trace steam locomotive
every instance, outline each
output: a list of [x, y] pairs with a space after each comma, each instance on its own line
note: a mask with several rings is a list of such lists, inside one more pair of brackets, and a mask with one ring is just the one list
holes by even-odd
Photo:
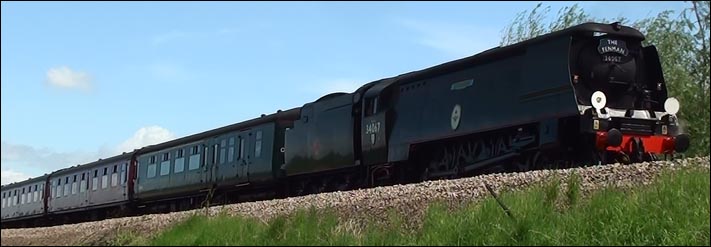
[[351, 93], [340, 92], [329, 94], [299, 107], [143, 148], [105, 159], [56, 171], [46, 175], [2, 187], [2, 227], [47, 225], [146, 213], [182, 210], [212, 204], [294, 196], [322, 192], [469, 176], [485, 173], [526, 171], [537, 169], [647, 161], [671, 156], [688, 149], [690, 141], [689, 135], [681, 132], [677, 115], [680, 103], [668, 94], [658, 54], [654, 45], [643, 46], [644, 35], [637, 30], [619, 24], [585, 23], [511, 45], [490, 49], [475, 55], [425, 69], [367, 83]]

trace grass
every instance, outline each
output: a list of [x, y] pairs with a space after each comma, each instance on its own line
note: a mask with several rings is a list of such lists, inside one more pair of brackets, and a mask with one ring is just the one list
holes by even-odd
[[278, 217], [267, 222], [241, 217], [217, 217], [209, 219], [198, 215], [148, 240], [142, 241], [122, 239], [121, 243], [145, 243], [152, 245], [394, 245], [627, 245], [709, 245], [709, 192], [711, 186], [708, 171], [683, 170], [664, 174], [654, 184], [634, 189], [603, 189], [581, 199], [580, 180], [576, 175], [565, 181], [553, 180], [548, 183], [525, 191], [505, 193], [499, 197], [512, 213], [512, 217], [507, 216], [496, 201], [490, 198], [480, 203], [467, 205], [458, 209], [450, 209], [436, 202], [428, 208], [422, 227], [413, 234], [403, 230], [402, 220], [394, 215], [387, 226], [372, 226], [359, 232], [344, 230], [334, 213], [311, 210], [298, 211], [295, 215]]

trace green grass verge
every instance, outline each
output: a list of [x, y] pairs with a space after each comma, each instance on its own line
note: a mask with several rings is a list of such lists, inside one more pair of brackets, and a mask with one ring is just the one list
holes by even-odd
[[373, 226], [357, 233], [341, 228], [334, 213], [304, 210], [287, 217], [278, 217], [264, 223], [255, 219], [239, 217], [217, 217], [209, 219], [197, 215], [150, 239], [128, 239], [123, 235], [122, 244], [139, 243], [153, 245], [490, 245], [703, 245], [709, 246], [709, 191], [711, 187], [708, 171], [684, 170], [664, 174], [653, 184], [633, 189], [606, 189], [598, 191], [585, 198], [580, 198], [580, 184], [575, 175], [567, 181], [553, 180], [547, 184], [523, 191], [501, 194], [500, 198], [511, 211], [513, 218], [506, 215], [496, 201], [492, 199], [453, 210], [436, 203], [429, 207], [422, 227], [413, 234], [404, 230], [398, 218], [394, 216], [387, 226]]

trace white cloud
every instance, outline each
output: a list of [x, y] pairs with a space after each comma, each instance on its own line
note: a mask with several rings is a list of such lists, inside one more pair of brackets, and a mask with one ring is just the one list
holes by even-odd
[[87, 90], [91, 88], [92, 78], [89, 74], [79, 71], [75, 71], [66, 66], [62, 66], [60, 67], [50, 68], [47, 72], [47, 82], [52, 86], [61, 88], [74, 89], [78, 89]]
[[105, 146], [99, 147], [94, 151], [83, 151], [59, 152], [46, 148], [36, 148], [31, 146], [19, 144], [14, 144], [2, 141], [0, 158], [2, 173], [2, 184], [14, 182], [37, 176], [64, 168], [95, 161], [100, 158], [104, 159], [145, 146], [156, 144], [175, 139], [175, 135], [168, 130], [159, 126], [150, 126], [141, 128], [134, 133], [134, 135], [116, 146]]
[[0, 182], [3, 186], [4, 185], [25, 180], [29, 178], [30, 178], [30, 176], [20, 172], [18, 172], [11, 170], [2, 170], [0, 176], [1, 180]]
[[149, 127], [144, 127], [135, 132], [133, 136], [118, 146], [118, 153], [132, 151], [139, 148], [168, 141], [175, 139], [175, 135], [168, 130], [159, 126], [147, 126]]
[[409, 19], [397, 19], [395, 22], [406, 28], [419, 33], [419, 38], [416, 42], [443, 52], [450, 56], [459, 57], [464, 57], [473, 55], [478, 52], [497, 46], [498, 39], [499, 35], [498, 31], [490, 27], [480, 27], [454, 23], [449, 23], [434, 21], [428, 21]]
[[85, 152], [81, 151], [65, 152], [57, 152], [47, 148], [37, 148], [25, 145], [7, 143], [9, 142], [2, 141], [1, 150], [1, 158], [3, 169], [6, 169], [6, 164], [14, 164], [24, 166], [36, 167], [46, 169], [57, 169], [90, 161], [94, 159], [98, 159], [102, 153], [98, 152]]
[[96, 152], [85, 152], [81, 151], [67, 152], [57, 152], [47, 148], [37, 148], [25, 145], [8, 143], [2, 140], [1, 151], [2, 184], [24, 180], [31, 177], [36, 177], [59, 169], [89, 162], [109, 154], [100, 150]]

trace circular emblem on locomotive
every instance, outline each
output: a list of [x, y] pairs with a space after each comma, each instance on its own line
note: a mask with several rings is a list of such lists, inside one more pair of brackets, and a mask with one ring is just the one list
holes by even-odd
[[461, 106], [457, 104], [456, 104], [453, 109], [451, 115], [450, 123], [453, 130], [456, 130], [458, 127], [460, 122], [461, 116]]

